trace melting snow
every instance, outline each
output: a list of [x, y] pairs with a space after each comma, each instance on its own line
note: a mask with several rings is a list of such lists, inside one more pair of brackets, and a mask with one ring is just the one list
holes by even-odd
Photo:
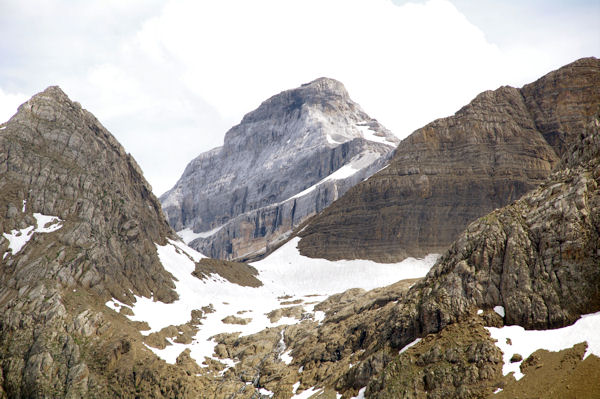
[[365, 395], [366, 387], [364, 387], [360, 389], [357, 396], [352, 398], [353, 399], [365, 399]]
[[291, 355], [291, 350], [290, 350], [286, 352], [282, 354], [281, 354], [280, 358], [286, 365], [290, 365], [293, 360], [293, 358]]
[[315, 184], [289, 198], [283, 202], [293, 199], [302, 197], [313, 191], [320, 185], [328, 181], [332, 181], [345, 179], [351, 176], [375, 162], [381, 156], [379, 153], [371, 152], [367, 152], [357, 156], [348, 163]]
[[[510, 363], [511, 357], [515, 354], [520, 354], [524, 360], [538, 349], [544, 349], [550, 351], [558, 351], [569, 348], [579, 343], [587, 341], [588, 347], [583, 359], [592, 354], [600, 356], [600, 320], [600, 312], [584, 315], [571, 326], [550, 330], [527, 330], [519, 326], [505, 326], [501, 328], [487, 327], [492, 337], [497, 340], [496, 345], [503, 351], [503, 372], [505, 376], [512, 371], [517, 380], [524, 376], [520, 371], [520, 362]], [[511, 344], [506, 343], [509, 337]]]
[[264, 388], [260, 388], [259, 391], [259, 392], [261, 395], [265, 395], [271, 397], [275, 394], [274, 393]]
[[223, 225], [208, 231], [195, 233], [192, 228], [188, 228], [181, 230], [177, 232], [178, 236], [182, 239], [184, 243], [188, 244], [194, 240], [198, 238], [206, 238], [213, 235], [219, 231], [224, 225]]
[[495, 306], [493, 310], [499, 315], [503, 318], [505, 317], [505, 308], [502, 306]]
[[[32, 237], [34, 233], [49, 233], [57, 230], [62, 227], [62, 221], [59, 217], [45, 215], [38, 213], [34, 213], [33, 215], [36, 220], [36, 226], [29, 226], [23, 229], [17, 230], [13, 230], [9, 233], [3, 233], [3, 235], [9, 242], [9, 250], [11, 250], [13, 256], [17, 254], [27, 243]], [[7, 251], [3, 256], [5, 259], [8, 255]], [[26, 207], [24, 203], [23, 208]]]
[[367, 140], [376, 142], [388, 145], [395, 145], [395, 143], [388, 141], [386, 137], [375, 135], [376, 132], [371, 129], [367, 122], [363, 122], [355, 125], [359, 131], [363, 134], [363, 137]]
[[[301, 256], [297, 248], [298, 238], [294, 238], [265, 259], [252, 264], [259, 272], [258, 278], [264, 283], [260, 288], [244, 287], [231, 283], [216, 275], [202, 281], [191, 275], [195, 268], [193, 259], [197, 261], [203, 256], [180, 242], [172, 241], [163, 246], [157, 245], [158, 255], [165, 269], [176, 278], [175, 284], [179, 299], [171, 304], [167, 304], [142, 297], [136, 297], [136, 302], [132, 308], [134, 315], [128, 318], [138, 321], [146, 321], [150, 327], [149, 333], [159, 331], [166, 326], [184, 324], [190, 320], [192, 310], [213, 304], [214, 312], [206, 314], [191, 344], [172, 344], [163, 349], [150, 348], [155, 354], [172, 364], [184, 349], [189, 348], [192, 356], [200, 365], [206, 357], [226, 363], [224, 359], [216, 359], [213, 354], [216, 343], [210, 338], [217, 334], [238, 332], [243, 336], [256, 333], [266, 328], [299, 323], [298, 319], [285, 317], [272, 324], [266, 315], [269, 311], [286, 306], [281, 304], [283, 296], [289, 295], [286, 300], [302, 299], [307, 302], [321, 301], [330, 295], [354, 288], [371, 289], [391, 284], [401, 279], [423, 277], [435, 262], [437, 255], [430, 255], [423, 259], [409, 258], [397, 264], [384, 264], [363, 260], [342, 261], [334, 262], [323, 259], [314, 259]], [[222, 322], [223, 318], [245, 310], [243, 317], [252, 319], [247, 325], [227, 324]], [[314, 303], [304, 305], [304, 312], [313, 313], [313, 318], [320, 322], [324, 317], [324, 312], [314, 312]], [[286, 363], [292, 359], [287, 352], [280, 357]], [[114, 309], [117, 301], [108, 301], [106, 305]]]
[[298, 389], [300, 385], [300, 381], [299, 381], [295, 383], [294, 382], [292, 393], [295, 394], [296, 394], [297, 390]]
[[421, 341], [421, 338], [417, 338], [412, 342], [408, 344], [399, 351], [399, 354], [401, 354], [407, 350], [411, 347], [415, 345]]

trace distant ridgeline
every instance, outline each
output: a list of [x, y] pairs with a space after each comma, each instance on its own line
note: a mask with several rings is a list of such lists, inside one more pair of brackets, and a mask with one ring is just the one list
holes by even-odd
[[211, 257], [226, 259], [240, 259], [259, 255], [289, 236], [292, 229], [330, 204], [354, 185], [381, 169], [399, 140], [351, 100], [343, 85], [334, 79], [321, 78], [295, 89], [285, 91], [268, 99], [227, 132], [223, 146], [200, 155], [189, 163], [183, 175], [174, 187], [160, 198], [170, 223], [192, 247]]
[[474, 219], [514, 201], [546, 179], [570, 144], [578, 138], [600, 106], [600, 60], [586, 57], [554, 71], [520, 89], [505, 86], [496, 90], [483, 92], [453, 116], [436, 120], [415, 132], [400, 143], [387, 167], [352, 188], [337, 201], [313, 218], [300, 233], [300, 252], [306, 256], [333, 259], [370, 259], [383, 262], [394, 262], [409, 256], [423, 256], [429, 253], [444, 251]]

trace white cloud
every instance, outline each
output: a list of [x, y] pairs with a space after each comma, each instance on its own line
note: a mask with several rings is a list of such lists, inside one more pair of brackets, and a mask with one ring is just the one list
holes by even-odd
[[[191, 0], [115, 1], [94, 0], [78, 3], [62, 0], [45, 0], [36, 7], [14, 0], [0, 3], [0, 89], [0, 110], [14, 107], [26, 98], [50, 85], [59, 84], [70, 96], [96, 115], [136, 158], [158, 195], [175, 183], [186, 165], [195, 155], [221, 144], [225, 131], [271, 95], [325, 75], [343, 81], [354, 100], [401, 138], [434, 119], [452, 114], [483, 90], [494, 89], [503, 84], [522, 85], [555, 68], [588, 54], [589, 46], [577, 47], [581, 33], [571, 28], [561, 41], [551, 26], [535, 23], [541, 37], [553, 38], [546, 43], [519, 40], [519, 32], [507, 31], [500, 46], [490, 42], [482, 30], [474, 25], [447, 0], [432, 0], [420, 3], [405, 2], [400, 7], [387, 0], [239, 0], [197, 1]], [[487, 9], [478, 7], [479, 16]]]
[[19, 93], [11, 93], [5, 92], [0, 86], [0, 124], [6, 121], [16, 113], [18, 106], [27, 100], [28, 98], [25, 94]]
[[342, 80], [352, 95], [369, 112], [402, 137], [434, 118], [453, 112], [480, 91], [501, 82], [502, 55], [496, 46], [486, 42], [481, 31], [471, 24], [447, 1], [435, 0], [422, 4], [409, 4], [399, 7], [386, 0], [281, 1], [277, 0], [198, 2], [190, 0], [175, 0], [168, 3], [161, 15], [146, 23], [138, 36], [140, 47], [155, 59], [175, 60], [181, 65], [182, 79], [189, 88], [212, 104], [223, 114], [237, 120], [271, 95], [321, 76], [327, 76]]

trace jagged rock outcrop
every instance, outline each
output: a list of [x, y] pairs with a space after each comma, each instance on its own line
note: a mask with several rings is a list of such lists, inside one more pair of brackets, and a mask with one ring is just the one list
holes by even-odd
[[169, 222], [177, 231], [190, 229], [197, 233], [210, 232], [198, 235], [189, 245], [208, 256], [225, 259], [237, 259], [263, 253], [267, 247], [281, 240], [296, 226], [309, 217], [320, 211], [358, 182], [380, 169], [399, 140], [353, 102], [341, 83], [331, 79], [321, 78], [295, 89], [283, 92], [262, 103], [260, 107], [246, 115], [241, 122], [226, 133], [223, 146], [200, 155], [189, 164], [175, 187], [160, 197]]
[[103, 305], [111, 296], [131, 304], [137, 294], [168, 302], [177, 299], [172, 276], [165, 271], [158, 257], [155, 243], [166, 244], [168, 239], [176, 237], [164, 217], [159, 203], [134, 160], [94, 116], [69, 99], [58, 87], [50, 87], [19, 107], [18, 113], [0, 127], [0, 302], [0, 398], [100, 397], [199, 397], [200, 383], [182, 371], [161, 361], [143, 346], [138, 326]]
[[[18, 270], [21, 274], [14, 289], [21, 290], [27, 279], [33, 284], [42, 279], [57, 279], [66, 286], [78, 283], [102, 293], [107, 292], [116, 297], [133, 299], [133, 294], [149, 296], [153, 293], [161, 300], [175, 300], [175, 293], [166, 287], [173, 287], [170, 276], [164, 271], [156, 256], [148, 255], [155, 250], [154, 243], [164, 243], [167, 237], [174, 237], [171, 229], [165, 221], [159, 204], [135, 161], [94, 116], [69, 99], [58, 87], [50, 87], [19, 107], [19, 111], [0, 130], [0, 186], [2, 191], [0, 229], [6, 232], [33, 224], [32, 216], [35, 212], [60, 217], [64, 225], [56, 235], [57, 240], [47, 240], [52, 246], [43, 250], [52, 254], [52, 260], [44, 267], [32, 264], [34, 246], [24, 248], [20, 257], [6, 255], [3, 265], [10, 270]], [[0, 249], [6, 250], [7, 239], [3, 239]], [[79, 253], [72, 253], [70, 248], [75, 248]]]
[[303, 255], [333, 259], [363, 258], [386, 262], [396, 261], [407, 256], [420, 256], [433, 252], [442, 252], [476, 218], [513, 201], [542, 182], [556, 165], [565, 148], [582, 130], [600, 103], [600, 61], [595, 58], [585, 58], [559, 69], [520, 89], [505, 87], [482, 93], [453, 116], [437, 120], [418, 130], [400, 143], [388, 167], [354, 187], [311, 221], [299, 234], [302, 238], [299, 247]]

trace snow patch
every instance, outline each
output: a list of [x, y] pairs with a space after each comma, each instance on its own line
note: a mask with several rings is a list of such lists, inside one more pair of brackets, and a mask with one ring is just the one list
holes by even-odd
[[261, 388], [258, 390], [259, 394], [264, 395], [271, 397], [275, 394], [274, 393], [270, 391], [265, 388]]
[[56, 216], [45, 215], [38, 213], [34, 213], [33, 215], [36, 220], [37, 227], [34, 232], [45, 233], [49, 233], [58, 230], [63, 226], [59, 223], [63, 221]]
[[293, 360], [293, 358], [291, 355], [291, 350], [286, 351], [288, 352], [283, 353], [280, 355], [280, 359], [287, 365], [290, 365]]
[[[17, 230], [13, 230], [9, 233], [3, 233], [3, 235], [9, 242], [9, 246], [8, 248], [11, 252], [13, 256], [20, 252], [32, 237], [34, 233], [49, 233], [57, 230], [62, 227], [62, 220], [56, 216], [50, 216], [37, 213], [32, 214], [36, 220], [36, 226], [29, 226], [23, 229]], [[8, 251], [3, 255], [3, 259], [8, 256]]]
[[195, 233], [192, 228], [188, 228], [181, 230], [177, 232], [178, 235], [183, 241], [186, 245], [198, 238], [206, 238], [211, 236], [218, 232], [225, 225], [223, 225], [208, 231]]
[[300, 381], [299, 381], [295, 383], [294, 382], [292, 389], [293, 387], [292, 393], [295, 394], [296, 394], [297, 391], [300, 385]]
[[[576, 344], [587, 341], [588, 347], [583, 359], [592, 354], [600, 356], [600, 320], [600, 312], [595, 313], [581, 316], [573, 325], [553, 330], [526, 330], [520, 326], [505, 326], [501, 328], [486, 327], [493, 339], [497, 340], [496, 345], [503, 351], [503, 375], [514, 372], [514, 377], [518, 380], [524, 376], [520, 371], [521, 362], [511, 363], [510, 360], [514, 354], [519, 354], [526, 360], [532, 353], [539, 349], [543, 349], [555, 352], [570, 348]], [[506, 343], [508, 338], [512, 344]]]
[[342, 180], [350, 177], [359, 171], [367, 167], [380, 158], [381, 154], [374, 152], [368, 151], [351, 159], [349, 162], [315, 184], [287, 199], [281, 202], [281, 204], [290, 200], [302, 197], [313, 191], [322, 184], [328, 181]]
[[365, 395], [366, 387], [364, 387], [360, 389], [357, 396], [350, 399], [365, 399]]
[[325, 312], [321, 311], [315, 311], [314, 314], [314, 320], [318, 323], [320, 324], [324, 320], [326, 315]]
[[399, 351], [399, 354], [401, 354], [407, 350], [411, 347], [417, 344], [421, 341], [421, 338], [417, 338], [412, 342], [408, 344]]
[[355, 125], [358, 130], [362, 133], [363, 137], [367, 140], [388, 145], [392, 145], [396, 146], [394, 142], [390, 141], [385, 137], [376, 135], [374, 129], [373, 131], [367, 122], [362, 122]]
[[505, 308], [502, 306], [495, 306], [493, 310], [499, 315], [503, 318], [505, 317]]
[[[191, 344], [172, 343], [164, 349], [150, 348], [155, 354], [172, 364], [183, 350], [190, 349], [190, 355], [201, 366], [206, 357], [225, 363], [225, 367], [234, 367], [231, 361], [214, 357], [216, 343], [211, 337], [221, 333], [238, 333], [242, 336], [253, 334], [268, 328], [299, 323], [295, 318], [283, 317], [272, 324], [266, 313], [282, 307], [280, 298], [289, 295], [289, 300], [302, 299], [305, 313], [311, 314], [315, 322], [321, 322], [326, 314], [314, 310], [315, 303], [305, 304], [324, 300], [327, 296], [353, 288], [371, 289], [391, 284], [399, 280], [425, 276], [439, 255], [429, 255], [424, 259], [409, 258], [397, 264], [382, 264], [365, 260], [341, 261], [334, 262], [323, 259], [314, 259], [301, 256], [297, 248], [299, 238], [294, 238], [263, 260], [252, 264], [259, 272], [258, 278], [264, 283], [261, 287], [244, 287], [231, 283], [215, 274], [203, 280], [190, 275], [195, 269], [195, 262], [204, 256], [180, 242], [171, 240], [164, 246], [156, 245], [157, 253], [165, 270], [173, 275], [179, 299], [169, 304], [138, 296], [132, 310], [134, 316], [127, 316], [133, 321], [146, 321], [151, 329], [146, 334], [158, 331], [167, 326], [184, 324], [190, 320], [192, 310], [212, 305], [214, 312], [206, 314]], [[222, 322], [223, 318], [244, 310], [244, 317], [252, 319], [247, 325], [227, 324]], [[282, 344], [281, 349], [281, 360], [289, 364], [293, 359]], [[105, 304], [113, 310], [119, 302], [113, 299]], [[253, 298], [250, 311], [248, 299]]]
[[481, 309], [480, 308], [477, 312], [478, 316], [479, 315], [483, 314], [483, 310]]
[[408, 258], [398, 263], [379, 263], [368, 260], [347, 260], [333, 261], [302, 256], [297, 247], [300, 237], [295, 237], [261, 261], [252, 264], [259, 272], [259, 279], [265, 283], [271, 282], [279, 286], [291, 295], [322, 294], [330, 295], [354, 288], [361, 288], [368, 290], [389, 285], [400, 280], [424, 277], [440, 255], [434, 254], [428, 255], [423, 259]]

